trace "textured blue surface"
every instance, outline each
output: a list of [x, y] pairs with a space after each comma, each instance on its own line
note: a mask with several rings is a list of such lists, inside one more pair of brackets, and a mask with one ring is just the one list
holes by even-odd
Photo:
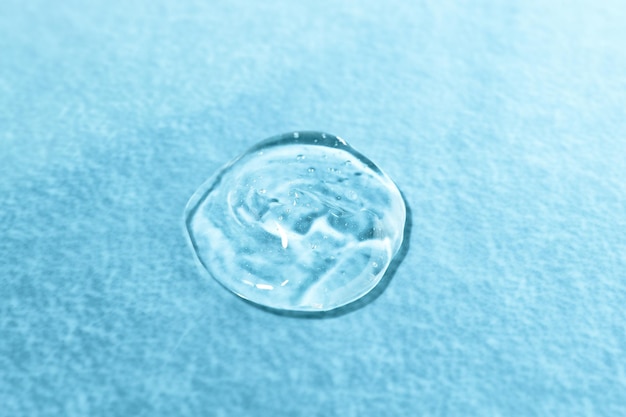
[[[626, 7], [622, 1], [438, 2], [344, 2], [142, 1], [57, 2], [2, 0], [0, 9], [0, 416], [239, 416], [560, 415], [626, 415]], [[344, 315], [320, 320], [278, 316], [245, 304], [199, 274], [182, 233], [182, 210], [191, 193], [221, 165], [266, 136], [303, 128], [338, 133], [381, 166], [398, 184], [412, 210], [410, 249], [383, 293], [370, 304]]]

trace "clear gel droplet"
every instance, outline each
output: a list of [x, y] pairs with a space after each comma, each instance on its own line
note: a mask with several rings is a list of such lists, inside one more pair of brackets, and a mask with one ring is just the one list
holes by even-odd
[[[201, 186], [191, 198], [185, 210], [185, 224], [194, 253], [204, 269], [227, 289], [248, 300], [270, 308], [297, 311], [327, 311], [343, 306], [364, 296], [378, 284], [402, 244], [406, 212], [405, 204], [397, 187], [375, 164], [348, 145], [344, 140], [333, 135], [316, 132], [299, 132], [276, 136], [261, 142], [227, 165]], [[341, 165], [345, 175], [339, 176], [329, 168]], [[245, 186], [255, 182], [255, 187]], [[306, 158], [307, 164], [299, 163]]]

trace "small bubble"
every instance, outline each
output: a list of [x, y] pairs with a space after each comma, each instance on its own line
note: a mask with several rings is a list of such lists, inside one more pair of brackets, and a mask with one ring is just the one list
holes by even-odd
[[298, 139], [299, 137], [299, 132], [294, 132], [293, 135], [294, 138]]
[[343, 198], [340, 196], [336, 196], [336, 200], [340, 200]]
[[267, 190], [263, 188], [261, 189], [259, 189], [258, 192], [260, 194], [266, 194]]
[[301, 154], [299, 154], [296, 156], [296, 160], [301, 161], [305, 159], [305, 156]]
[[311, 167], [309, 169], [308, 167], [308, 171], [309, 173], [313, 173], [315, 172], [315, 168]]

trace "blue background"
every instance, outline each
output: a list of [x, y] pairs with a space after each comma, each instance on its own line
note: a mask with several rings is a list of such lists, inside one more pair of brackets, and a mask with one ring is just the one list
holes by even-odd
[[[618, 1], [382, 1], [144, 1], [1, 1], [0, 10], [0, 416], [278, 416], [510, 416], [514, 415], [613, 416], [626, 414], [626, 4]], [[410, 247], [381, 296], [361, 308], [332, 317], [309, 319], [275, 315], [244, 303], [198, 272], [182, 230], [182, 211], [190, 195], [215, 170], [259, 140], [278, 133], [302, 129], [326, 131], [340, 135], [383, 168], [396, 181], [411, 208]]]

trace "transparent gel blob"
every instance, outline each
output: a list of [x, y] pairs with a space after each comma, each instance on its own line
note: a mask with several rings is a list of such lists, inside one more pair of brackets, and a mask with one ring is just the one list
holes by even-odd
[[227, 289], [252, 302], [275, 309], [298, 311], [326, 311], [345, 305], [362, 297], [378, 284], [402, 244], [406, 214], [404, 201], [394, 182], [372, 162], [351, 147], [342, 138], [319, 132], [294, 132], [273, 137], [258, 144], [228, 164], [199, 188], [189, 201], [185, 211], [185, 225], [194, 252], [204, 269]]

